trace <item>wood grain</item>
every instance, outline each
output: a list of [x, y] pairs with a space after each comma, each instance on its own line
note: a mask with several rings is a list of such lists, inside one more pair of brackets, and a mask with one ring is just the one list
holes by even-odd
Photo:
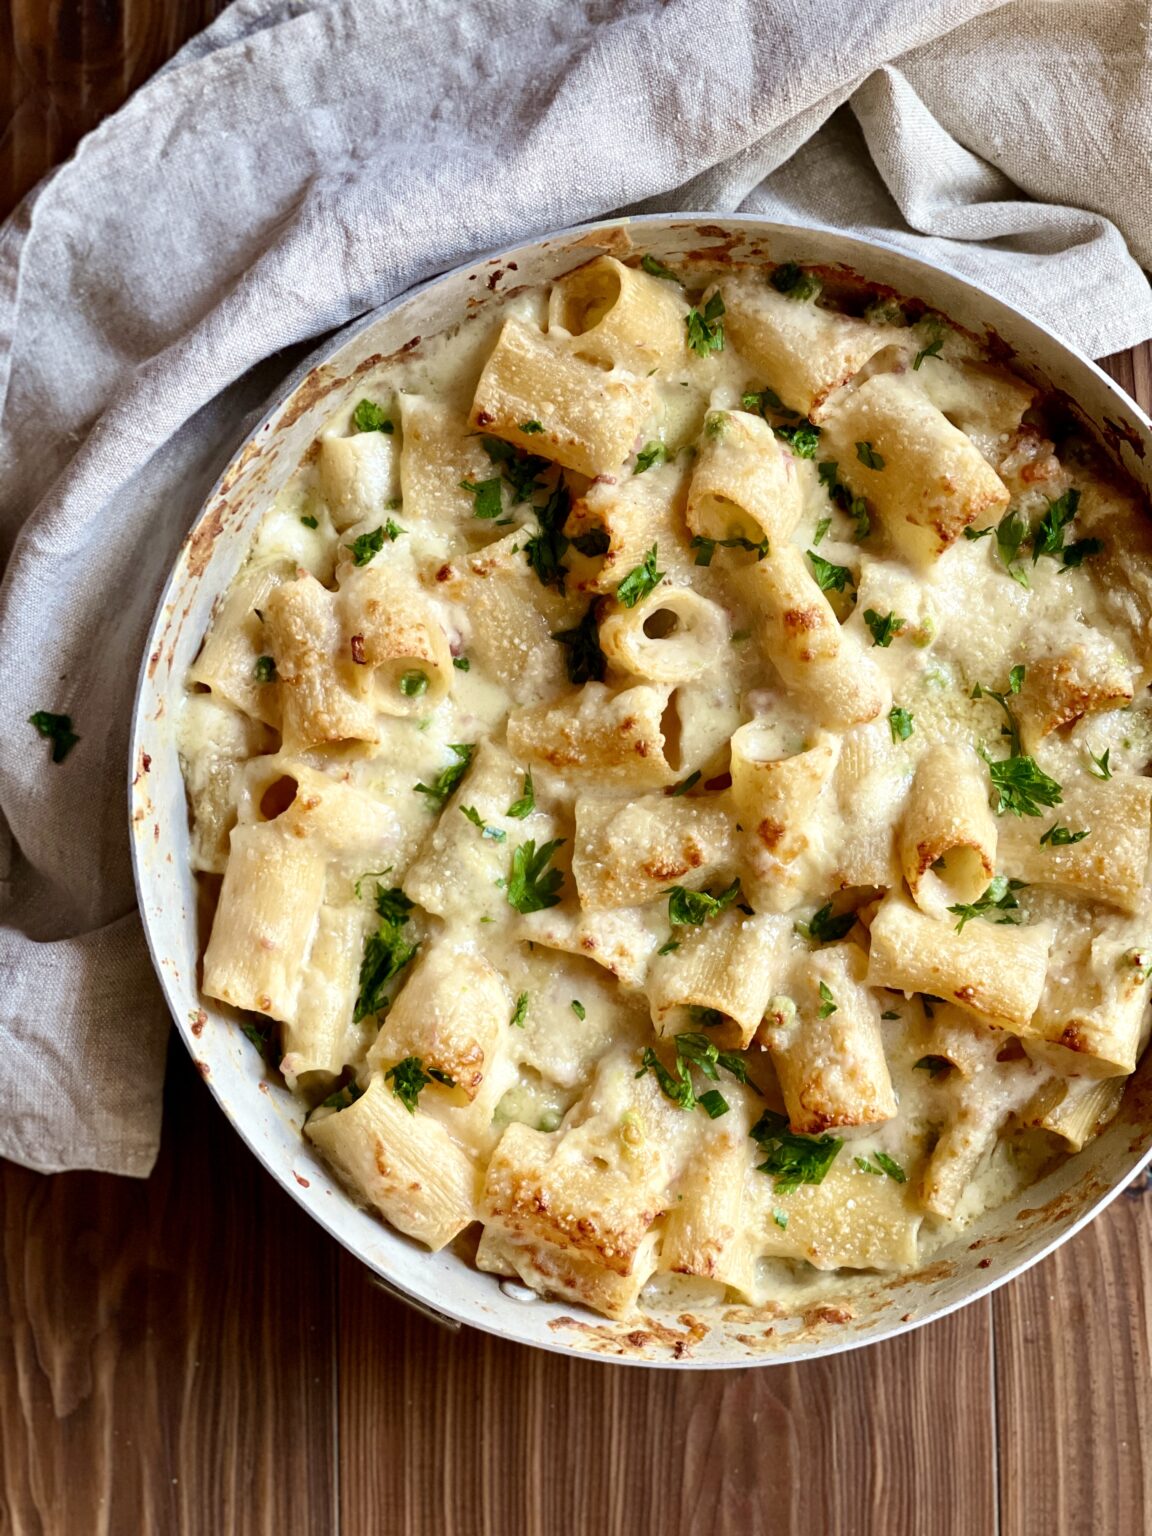
[[[0, 1536], [474, 1536], [802, 1536], [1054, 1536], [1133, 1536], [1152, 1527], [1152, 1393], [1152, 1200], [1125, 1196], [1088, 1232], [993, 1299], [890, 1344], [805, 1366], [680, 1375], [568, 1360], [467, 1332], [452, 1336], [385, 1295], [288, 1200], [247, 1154], [177, 1045], [172, 1058], [161, 1163], [147, 1184], [83, 1174], [46, 1178], [0, 1164]], [[224, 0], [12, 0], [0, 9], [0, 215], [189, 36], [222, 10]], [[1152, 347], [1105, 364], [1147, 407], [1152, 401]]]

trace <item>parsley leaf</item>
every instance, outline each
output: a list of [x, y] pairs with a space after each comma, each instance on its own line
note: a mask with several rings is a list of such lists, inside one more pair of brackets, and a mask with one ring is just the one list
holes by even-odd
[[899, 1164], [887, 1154], [883, 1152], [872, 1152], [872, 1164], [866, 1157], [856, 1156], [854, 1160], [858, 1168], [863, 1172], [882, 1176], [886, 1175], [896, 1182], [901, 1184], [906, 1182], [906, 1174]]
[[391, 435], [394, 431], [393, 422], [389, 419], [381, 406], [367, 399], [362, 399], [355, 408], [352, 419], [358, 432], [379, 431]]
[[529, 994], [526, 990], [518, 995], [513, 1013], [510, 1020], [510, 1026], [524, 1028], [529, 1004]]
[[469, 806], [460, 806], [460, 812], [475, 826], [481, 830], [482, 836], [492, 841], [499, 842], [505, 841], [507, 835], [504, 830], [487, 825], [475, 807]]
[[453, 667], [456, 669], [466, 673], [470, 671], [470, 660], [465, 656], [461, 656], [453, 658]]
[[530, 772], [524, 776], [522, 797], [509, 806], [505, 814], [513, 819], [524, 819], [534, 811], [536, 806], [532, 776]]
[[667, 788], [665, 794], [674, 797], [683, 796], [699, 782], [702, 776], [701, 771], [696, 770], [681, 781]]
[[1065, 568], [1076, 568], [1082, 565], [1084, 559], [1099, 555], [1105, 547], [1103, 539], [1092, 537], [1085, 537], [1065, 546], [1062, 551], [1063, 564]]
[[565, 876], [559, 869], [547, 867], [555, 852], [566, 840], [558, 839], [543, 843], [538, 850], [533, 838], [515, 848], [506, 892], [508, 903], [523, 915], [556, 906], [560, 900], [559, 892]]
[[384, 531], [389, 540], [393, 542], [402, 534], [408, 531], [397, 524], [392, 518], [388, 518], [384, 526]]
[[818, 294], [822, 286], [819, 279], [807, 272], [794, 262], [786, 262], [776, 267], [770, 276], [770, 282], [777, 291], [794, 300], [801, 301], [806, 300]]
[[671, 938], [657, 951], [658, 957], [675, 952], [681, 947], [680, 941], [672, 938]]
[[766, 1110], [749, 1133], [766, 1156], [757, 1170], [774, 1175], [776, 1191], [783, 1194], [794, 1191], [805, 1183], [817, 1185], [822, 1182], [843, 1144], [842, 1139], [824, 1135], [815, 1138], [791, 1133], [787, 1117], [774, 1111]]
[[873, 646], [888, 648], [896, 634], [905, 628], [907, 622], [891, 612], [884, 616], [874, 610], [869, 609], [865, 611], [864, 618], [873, 637]]
[[525, 545], [526, 558], [542, 585], [555, 587], [563, 594], [567, 569], [562, 563], [569, 542], [561, 530], [570, 512], [571, 498], [563, 481], [557, 483], [545, 504], [534, 508], [539, 530]]
[[885, 465], [885, 460], [873, 447], [869, 441], [860, 441], [855, 444], [857, 456], [861, 463], [873, 470], [882, 470]]
[[376, 910], [381, 920], [376, 932], [368, 937], [360, 968], [358, 992], [353, 1014], [354, 1023], [385, 1010], [389, 1000], [386, 994], [387, 985], [416, 955], [419, 945], [405, 941], [402, 930], [409, 920], [412, 903], [399, 888], [387, 889], [377, 884], [376, 893]]
[[819, 984], [819, 993], [821, 1000], [821, 1005], [818, 1011], [818, 1018], [822, 1020], [829, 1017], [838, 1010], [838, 1006], [832, 993], [827, 984], [822, 981]]
[[657, 570], [658, 547], [655, 543], [646, 554], [641, 565], [636, 567], [623, 578], [616, 591], [616, 597], [623, 606], [630, 609], [653, 590], [663, 578], [665, 573]]
[[688, 346], [701, 357], [707, 357], [710, 352], [723, 350], [724, 344], [724, 333], [722, 317], [725, 313], [725, 306], [721, 295], [718, 290], [709, 299], [703, 309], [691, 308], [685, 319]]
[[538, 420], [529, 420], [524, 422], [519, 423], [519, 430], [523, 433], [530, 435], [541, 433], [545, 430], [543, 426]]
[[834, 505], [855, 521], [854, 537], [858, 543], [868, 536], [871, 530], [871, 523], [867, 501], [863, 497], [853, 496], [849, 489], [839, 479], [837, 461], [827, 460], [818, 463], [818, 476]]
[[758, 560], [765, 558], [769, 552], [769, 542], [766, 536], [758, 543], [741, 536], [722, 539], [713, 539], [698, 535], [694, 535], [690, 542], [690, 548], [696, 551], [694, 563], [699, 567], [709, 567], [716, 548], [739, 548], [756, 554]]
[[1007, 573], [1023, 587], [1028, 588], [1030, 583], [1026, 569], [1017, 563], [1021, 548], [1029, 533], [1028, 522], [1018, 510], [1010, 509], [1001, 520], [996, 529], [996, 542], [998, 555]]
[[359, 535], [345, 547], [351, 550], [354, 564], [359, 567], [366, 565], [382, 549], [385, 537], [384, 527], [379, 527], [371, 532]]
[[798, 921], [794, 923], [794, 929], [799, 936], [819, 944], [824, 944], [838, 941], [844, 938], [856, 922], [856, 913], [853, 909], [834, 916], [832, 912], [832, 903], [830, 899], [807, 921]]
[[664, 443], [657, 441], [650, 441], [638, 454], [633, 471], [633, 475], [641, 474], [657, 464], [666, 462], [669, 456], [667, 448]]
[[540, 487], [539, 480], [551, 467], [548, 460], [528, 453], [518, 446], [489, 435], [481, 435], [480, 443], [493, 465], [499, 467], [517, 503], [529, 501]]
[[418, 669], [411, 669], [403, 673], [399, 681], [399, 689], [402, 695], [409, 698], [421, 697], [427, 690], [429, 686], [429, 680], [426, 673]]
[[652, 276], [676, 282], [682, 281], [678, 275], [651, 255], [646, 253], [641, 259], [641, 269]]
[[775, 1208], [772, 1213], [774, 1223], [782, 1230], [786, 1230], [788, 1225], [789, 1217], [789, 1213], [781, 1208]]
[[1108, 748], [1099, 757], [1089, 751], [1089, 755], [1093, 766], [1089, 770], [1093, 775], [1103, 780], [1111, 779], [1112, 775], [1109, 762], [1110, 756], [1110, 748]]
[[678, 885], [670, 888], [665, 892], [669, 897], [669, 920], [675, 926], [698, 926], [722, 911], [735, 900], [740, 888], [738, 877], [731, 885], [718, 895], [714, 896], [705, 891], [694, 891]]
[[552, 638], [565, 647], [568, 676], [573, 684], [579, 685], [592, 681], [603, 681], [606, 669], [606, 659], [600, 646], [594, 606], [590, 605], [580, 623], [572, 629], [553, 633]]
[[318, 529], [318, 520], [313, 516], [302, 515], [299, 520], [305, 526], [313, 530]]
[[594, 528], [584, 534], [576, 536], [570, 542], [580, 553], [588, 557], [595, 557], [607, 553], [611, 544], [610, 536], [604, 528]]
[[456, 1087], [455, 1080], [434, 1068], [424, 1069], [422, 1060], [415, 1056], [408, 1056], [384, 1073], [385, 1081], [390, 1083], [393, 1093], [411, 1114], [415, 1114], [419, 1097], [424, 1088], [435, 1080], [449, 1087]]
[[730, 1110], [730, 1106], [720, 1093], [713, 1090], [697, 1096], [694, 1091], [689, 1068], [695, 1065], [709, 1080], [718, 1081], [721, 1067], [743, 1083], [759, 1092], [748, 1080], [746, 1059], [735, 1053], [720, 1051], [704, 1034], [688, 1031], [674, 1036], [676, 1055], [674, 1067], [670, 1072], [651, 1047], [642, 1053], [640, 1070], [634, 1075], [638, 1078], [652, 1071], [663, 1093], [683, 1110], [691, 1111], [698, 1103], [713, 1120]]
[[976, 529], [971, 527], [965, 527], [963, 531], [964, 538], [969, 541], [976, 541], [992, 535], [996, 530], [992, 527], [985, 527], [980, 529]]
[[257, 681], [263, 684], [275, 682], [278, 676], [274, 658], [269, 655], [263, 655], [257, 658], [254, 667], [254, 674]]
[[806, 459], [814, 459], [819, 445], [820, 428], [809, 421], [805, 420], [794, 426], [775, 426], [773, 430], [776, 437], [786, 442], [798, 457]]
[[907, 740], [913, 734], [914, 724], [914, 717], [906, 708], [894, 704], [889, 712], [888, 717], [893, 743]]
[[827, 533], [831, 525], [831, 518], [826, 517], [818, 521], [815, 527], [812, 539], [812, 544], [814, 547], [819, 545]]
[[939, 355], [942, 348], [944, 337], [938, 335], [917, 353], [913, 363], [913, 370], [918, 372], [923, 361], [930, 358], [939, 359]]
[[[1010, 755], [1015, 758], [1021, 754], [1021, 742], [1018, 722], [1005, 694], [1000, 691], [989, 688], [977, 681], [969, 696], [974, 700], [986, 697], [993, 699], [1001, 708], [1006, 716], [1007, 724], [1002, 730], [1002, 734], [1007, 735], [1010, 741]], [[1014, 695], [1019, 694], [1025, 678], [1025, 669], [1022, 665], [1011, 668], [1009, 676], [1009, 692]]]
[[573, 999], [570, 1004], [571, 1009], [578, 1019], [582, 1021], [586, 1019], [586, 1010], [583, 1004], [577, 999]]
[[72, 730], [71, 716], [64, 714], [60, 714], [44, 711], [37, 711], [29, 717], [28, 721], [42, 737], [50, 741], [52, 745], [51, 759], [53, 763], [61, 763], [81, 738]]
[[438, 776], [431, 786], [421, 783], [414, 786], [415, 791], [426, 795], [439, 806], [451, 795], [465, 774], [475, 750], [475, 744], [451, 744], [450, 749], [457, 757], [459, 761], [446, 767]]
[[719, 1090], [711, 1089], [698, 1096], [697, 1102], [714, 1121], [729, 1112], [730, 1106]]
[[742, 408], [747, 412], [764, 416], [768, 410], [791, 419], [799, 419], [800, 413], [784, 405], [779, 396], [769, 387], [759, 392], [749, 392], [742, 395]]
[[1068, 846], [1079, 842], [1088, 837], [1090, 829], [1084, 829], [1073, 832], [1068, 828], [1055, 823], [1039, 838], [1040, 845], [1059, 846]]
[[1054, 501], [1049, 498], [1047, 509], [1040, 519], [1032, 538], [1033, 550], [1032, 558], [1034, 565], [1044, 554], [1054, 558], [1062, 553], [1065, 530], [1076, 514], [1080, 498], [1080, 490], [1070, 489]]
[[503, 509], [501, 490], [502, 481], [498, 475], [481, 481], [475, 482], [465, 478], [458, 482], [460, 488], [472, 494], [473, 498], [473, 516], [483, 520], [491, 520], [501, 516]]
[[856, 585], [850, 568], [827, 561], [810, 549], [806, 552], [812, 567], [816, 580], [822, 591], [834, 590], [843, 592], [848, 584]]
[[991, 782], [997, 792], [998, 800], [995, 809], [998, 815], [1007, 812], [1017, 815], [1040, 816], [1043, 807], [1054, 807], [1062, 802], [1062, 787], [1041, 770], [1033, 758], [1025, 755], [1012, 756], [1000, 761], [993, 761], [981, 746], [980, 752], [989, 767]]
[[339, 1110], [349, 1107], [362, 1097], [365, 1091], [355, 1081], [351, 1080], [336, 1090], [322, 1101], [318, 1108], [331, 1108]]
[[951, 905], [947, 908], [949, 913], [959, 918], [955, 932], [962, 932], [968, 922], [979, 917], [989, 917], [994, 913], [1004, 914], [996, 919], [1001, 924], [1007, 923], [1016, 924], [1021, 920], [1018, 915], [1019, 905], [1015, 893], [1026, 888], [1026, 882], [997, 875], [976, 902]]

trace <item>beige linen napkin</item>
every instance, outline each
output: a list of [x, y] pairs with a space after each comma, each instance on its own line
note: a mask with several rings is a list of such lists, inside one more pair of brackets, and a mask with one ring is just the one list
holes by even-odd
[[[141, 646], [161, 583], [187, 526], [251, 413], [288, 366], [284, 355], [451, 263], [542, 231], [626, 209], [749, 210], [883, 236], [976, 277], [1097, 356], [1152, 336], [1152, 302], [1138, 263], [1152, 263], [1152, 156], [1146, 3], [1048, 0], [854, 0], [319, 0], [241, 0], [82, 144], [0, 231], [0, 648], [0, 1152], [40, 1170], [89, 1167], [146, 1175], [156, 1154], [167, 1019], [134, 912], [124, 789], [129, 710]], [[70, 714], [81, 741], [58, 766], [26, 721], [38, 709]]]

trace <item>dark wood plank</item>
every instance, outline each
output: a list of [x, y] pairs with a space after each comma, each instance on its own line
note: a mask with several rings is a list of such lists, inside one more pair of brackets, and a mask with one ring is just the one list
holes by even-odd
[[890, 1536], [896, 1531], [931, 1530], [935, 1536], [966, 1536], [995, 1529], [990, 1308], [986, 1303], [887, 1345], [802, 1366], [681, 1374], [566, 1359], [465, 1331], [453, 1336], [379, 1292], [355, 1260], [340, 1257], [340, 1481], [343, 1536], [502, 1536], [569, 1531], [607, 1536], [749, 1536], [750, 1532]]
[[332, 1530], [335, 1495], [332, 1422], [335, 1384], [334, 1256], [331, 1244], [260, 1169], [211, 1099], [180, 1044], [171, 1053], [163, 1149], [157, 1170], [147, 1183], [83, 1173], [45, 1177], [0, 1164], [3, 1243], [0, 1264], [0, 1527], [5, 1536], [72, 1536], [137, 1532], [181, 1536], [268, 1536]]

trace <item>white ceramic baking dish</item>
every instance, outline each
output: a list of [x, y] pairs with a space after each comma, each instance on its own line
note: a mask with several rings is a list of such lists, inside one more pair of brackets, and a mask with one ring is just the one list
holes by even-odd
[[575, 1354], [692, 1368], [798, 1361], [871, 1343], [932, 1320], [991, 1291], [1045, 1256], [1097, 1214], [1152, 1159], [1152, 1052], [1130, 1083], [1122, 1112], [1097, 1141], [1016, 1200], [985, 1216], [921, 1269], [908, 1275], [846, 1274], [820, 1307], [789, 1317], [742, 1307], [658, 1311], [626, 1324], [609, 1322], [477, 1271], [451, 1248], [432, 1255], [353, 1204], [301, 1136], [301, 1104], [270, 1078], [230, 1012], [200, 995], [196, 888], [188, 867], [188, 818], [176, 742], [176, 724], [185, 673], [201, 642], [218, 599], [243, 561], [258, 521], [330, 412], [355, 395], [359, 376], [425, 337], [457, 324], [511, 288], [553, 279], [605, 249], [617, 255], [636, 247], [662, 258], [703, 251], [718, 262], [756, 257], [842, 267], [938, 308], [977, 334], [994, 333], [1015, 355], [1015, 364], [1073, 397], [1138, 482], [1152, 484], [1152, 423], [1102, 371], [1034, 321], [966, 281], [895, 250], [828, 231], [790, 228], [752, 217], [661, 216], [601, 223], [558, 233], [440, 276], [348, 328], [290, 380], [226, 470], [188, 536], [161, 600], [143, 662], [134, 714], [130, 771], [130, 824], [140, 908], [156, 970], [181, 1035], [216, 1099], [253, 1153], [318, 1224], [372, 1270], [380, 1283], [453, 1327], [466, 1322], [509, 1339]]

